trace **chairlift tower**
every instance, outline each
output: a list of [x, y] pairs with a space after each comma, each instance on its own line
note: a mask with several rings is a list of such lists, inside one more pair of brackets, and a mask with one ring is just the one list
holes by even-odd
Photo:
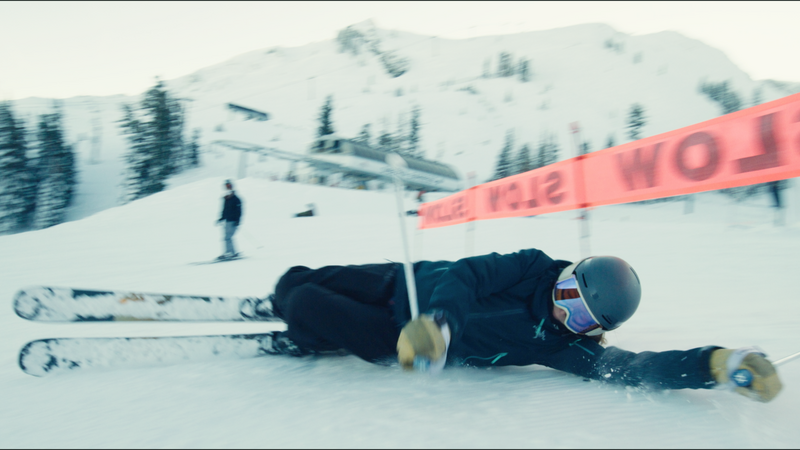
[[[243, 115], [245, 120], [266, 121], [270, 119], [270, 115], [265, 112], [246, 107], [232, 103], [228, 103], [227, 108], [232, 112]], [[247, 161], [247, 149], [241, 149], [237, 179], [241, 179], [246, 177]]]
[[90, 140], [91, 144], [90, 157], [90, 164], [95, 164], [99, 163], [100, 153], [102, 138], [102, 123], [100, 119], [100, 108], [95, 102], [93, 110], [94, 116], [92, 119], [92, 132]]

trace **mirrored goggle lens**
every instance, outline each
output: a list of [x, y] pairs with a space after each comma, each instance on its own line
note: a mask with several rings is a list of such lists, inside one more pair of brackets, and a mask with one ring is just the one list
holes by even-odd
[[599, 330], [601, 327], [592, 317], [581, 298], [571, 298], [554, 301], [556, 306], [564, 310], [567, 314], [567, 318], [564, 324], [574, 333], [584, 334], [594, 330]]
[[574, 274], [567, 279], [556, 283], [555, 292], [555, 300], [572, 299], [581, 297], [577, 287], [577, 280]]

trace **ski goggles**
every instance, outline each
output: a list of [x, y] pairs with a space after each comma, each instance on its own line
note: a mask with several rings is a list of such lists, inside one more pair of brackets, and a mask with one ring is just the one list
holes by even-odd
[[579, 290], [576, 276], [573, 274], [568, 278], [557, 282], [553, 293], [554, 305], [565, 312], [567, 317], [564, 323], [567, 328], [574, 333], [592, 336], [602, 334], [604, 331], [589, 309]]

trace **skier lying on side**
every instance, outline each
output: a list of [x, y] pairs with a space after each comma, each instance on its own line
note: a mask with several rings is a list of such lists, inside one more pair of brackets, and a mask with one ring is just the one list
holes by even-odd
[[[375, 364], [398, 362], [406, 369], [414, 368], [415, 361], [441, 365], [492, 366], [538, 364], [591, 379], [623, 385], [663, 389], [707, 389], [722, 385], [761, 402], [771, 401], [783, 387], [772, 364], [760, 352], [749, 348], [734, 350], [711, 345], [684, 351], [644, 352], [636, 353], [604, 345], [604, 332], [614, 330], [631, 317], [637, 308], [642, 294], [638, 276], [624, 260], [609, 256], [590, 257], [575, 263], [552, 259], [540, 250], [528, 249], [505, 255], [495, 253], [455, 261], [419, 261], [414, 266], [420, 316], [412, 321], [403, 266], [397, 263], [322, 267], [315, 270], [302, 266], [291, 267], [278, 281], [272, 301], [273, 312], [288, 324], [287, 331], [274, 334], [271, 353], [299, 355], [345, 350]], [[736, 387], [730, 377], [739, 369], [748, 369], [754, 377], [749, 387]]]

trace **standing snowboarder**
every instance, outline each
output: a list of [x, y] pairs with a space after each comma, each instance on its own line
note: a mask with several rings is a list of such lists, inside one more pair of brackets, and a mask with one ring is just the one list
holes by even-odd
[[[405, 368], [451, 365], [471, 366], [542, 365], [590, 379], [622, 385], [658, 389], [706, 389], [721, 386], [762, 402], [771, 401], [782, 388], [775, 367], [755, 348], [728, 349], [717, 346], [706, 346], [683, 351], [633, 352], [605, 345], [604, 333], [618, 328], [634, 314], [640, 301], [641, 288], [638, 276], [624, 260], [610, 256], [589, 257], [577, 262], [554, 260], [540, 250], [528, 249], [505, 255], [495, 253], [452, 261], [418, 261], [414, 265], [419, 317], [411, 319], [403, 264], [395, 263], [323, 267], [316, 269], [295, 265], [280, 278], [267, 306], [289, 326], [286, 331], [273, 333], [270, 353], [298, 356], [344, 349], [371, 363], [398, 363]], [[753, 377], [747, 385], [737, 383], [743, 369]]]
[[235, 192], [231, 181], [226, 179], [225, 186], [226, 193], [223, 200], [223, 206], [221, 216], [217, 223], [224, 223], [224, 236], [225, 252], [216, 259], [220, 260], [236, 258], [238, 254], [235, 250], [232, 239], [237, 230], [240, 223], [242, 212], [242, 202]]

